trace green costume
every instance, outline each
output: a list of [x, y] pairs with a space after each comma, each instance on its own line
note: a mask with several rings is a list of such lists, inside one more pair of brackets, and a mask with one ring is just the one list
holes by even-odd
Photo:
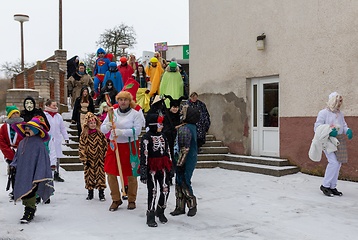
[[[162, 79], [160, 84], [159, 93], [161, 95], [169, 95], [174, 99], [179, 99], [182, 95], [183, 97], [183, 81], [181, 77], [181, 74], [177, 71], [173, 72], [169, 71], [167, 71], [163, 74]], [[170, 101], [171, 100], [167, 99], [165, 101], [167, 108], [170, 108]]]

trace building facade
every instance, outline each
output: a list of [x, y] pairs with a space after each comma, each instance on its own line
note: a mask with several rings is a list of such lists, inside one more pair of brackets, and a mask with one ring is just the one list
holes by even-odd
[[[300, 167], [302, 172], [323, 175], [327, 161], [325, 157], [318, 163], [312, 162], [307, 155], [314, 135], [313, 126], [319, 111], [326, 107], [329, 94], [335, 91], [343, 95], [344, 101], [342, 109], [349, 127], [358, 135], [358, 97], [356, 93], [358, 85], [355, 80], [358, 75], [358, 49], [355, 45], [358, 35], [357, 1], [311, 0], [289, 0], [285, 1], [277, 0], [260, 1], [230, 0], [221, 1], [209, 0], [190, 0], [189, 4], [190, 48], [190, 89], [199, 93], [199, 99], [206, 103], [212, 119], [212, 125], [209, 131], [229, 146], [232, 153], [259, 156], [269, 156], [287, 158]], [[345, 179], [358, 180], [358, 163], [355, 159], [358, 154], [358, 136], [347, 142], [348, 148], [349, 162], [342, 165], [340, 177]], [[256, 39], [262, 34], [266, 36], [263, 50], [258, 50]]]

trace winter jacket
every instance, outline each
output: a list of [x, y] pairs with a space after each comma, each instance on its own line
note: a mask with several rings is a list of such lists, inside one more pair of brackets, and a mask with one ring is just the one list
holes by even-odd
[[337, 151], [337, 147], [339, 143], [339, 142], [336, 137], [329, 136], [329, 134], [332, 130], [329, 124], [325, 124], [318, 126], [315, 132], [315, 134], [310, 147], [309, 154], [309, 158], [313, 161], [317, 162], [321, 161], [322, 151], [326, 150], [328, 154], [329, 153]]

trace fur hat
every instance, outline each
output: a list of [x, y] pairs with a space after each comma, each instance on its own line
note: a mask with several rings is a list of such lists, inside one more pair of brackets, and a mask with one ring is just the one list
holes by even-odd
[[181, 111], [182, 116], [183, 114], [182, 121], [185, 123], [191, 124], [195, 124], [199, 121], [200, 117], [200, 112], [196, 109], [188, 105], [184, 105]]
[[20, 112], [18, 108], [17, 109], [16, 105], [12, 105], [14, 106], [6, 106], [7, 118], [10, 118], [13, 113], [18, 112], [20, 115]]
[[116, 95], [116, 100], [118, 103], [118, 99], [121, 98], [125, 98], [129, 100], [130, 102], [130, 107], [134, 109], [138, 106], [137, 105], [133, 99], [133, 97], [131, 93], [127, 91], [123, 90]]
[[49, 138], [49, 134], [41, 127], [41, 124], [38, 118], [34, 117], [28, 122], [23, 122], [15, 123], [11, 125], [14, 130], [20, 135], [23, 137], [26, 137], [25, 132], [25, 128], [28, 127], [34, 128], [39, 131], [39, 134], [43, 141], [47, 141], [51, 138]]

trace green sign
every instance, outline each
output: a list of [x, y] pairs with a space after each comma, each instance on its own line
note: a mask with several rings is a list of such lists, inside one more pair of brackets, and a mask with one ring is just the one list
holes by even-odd
[[183, 59], [189, 59], [189, 45], [183, 45]]

